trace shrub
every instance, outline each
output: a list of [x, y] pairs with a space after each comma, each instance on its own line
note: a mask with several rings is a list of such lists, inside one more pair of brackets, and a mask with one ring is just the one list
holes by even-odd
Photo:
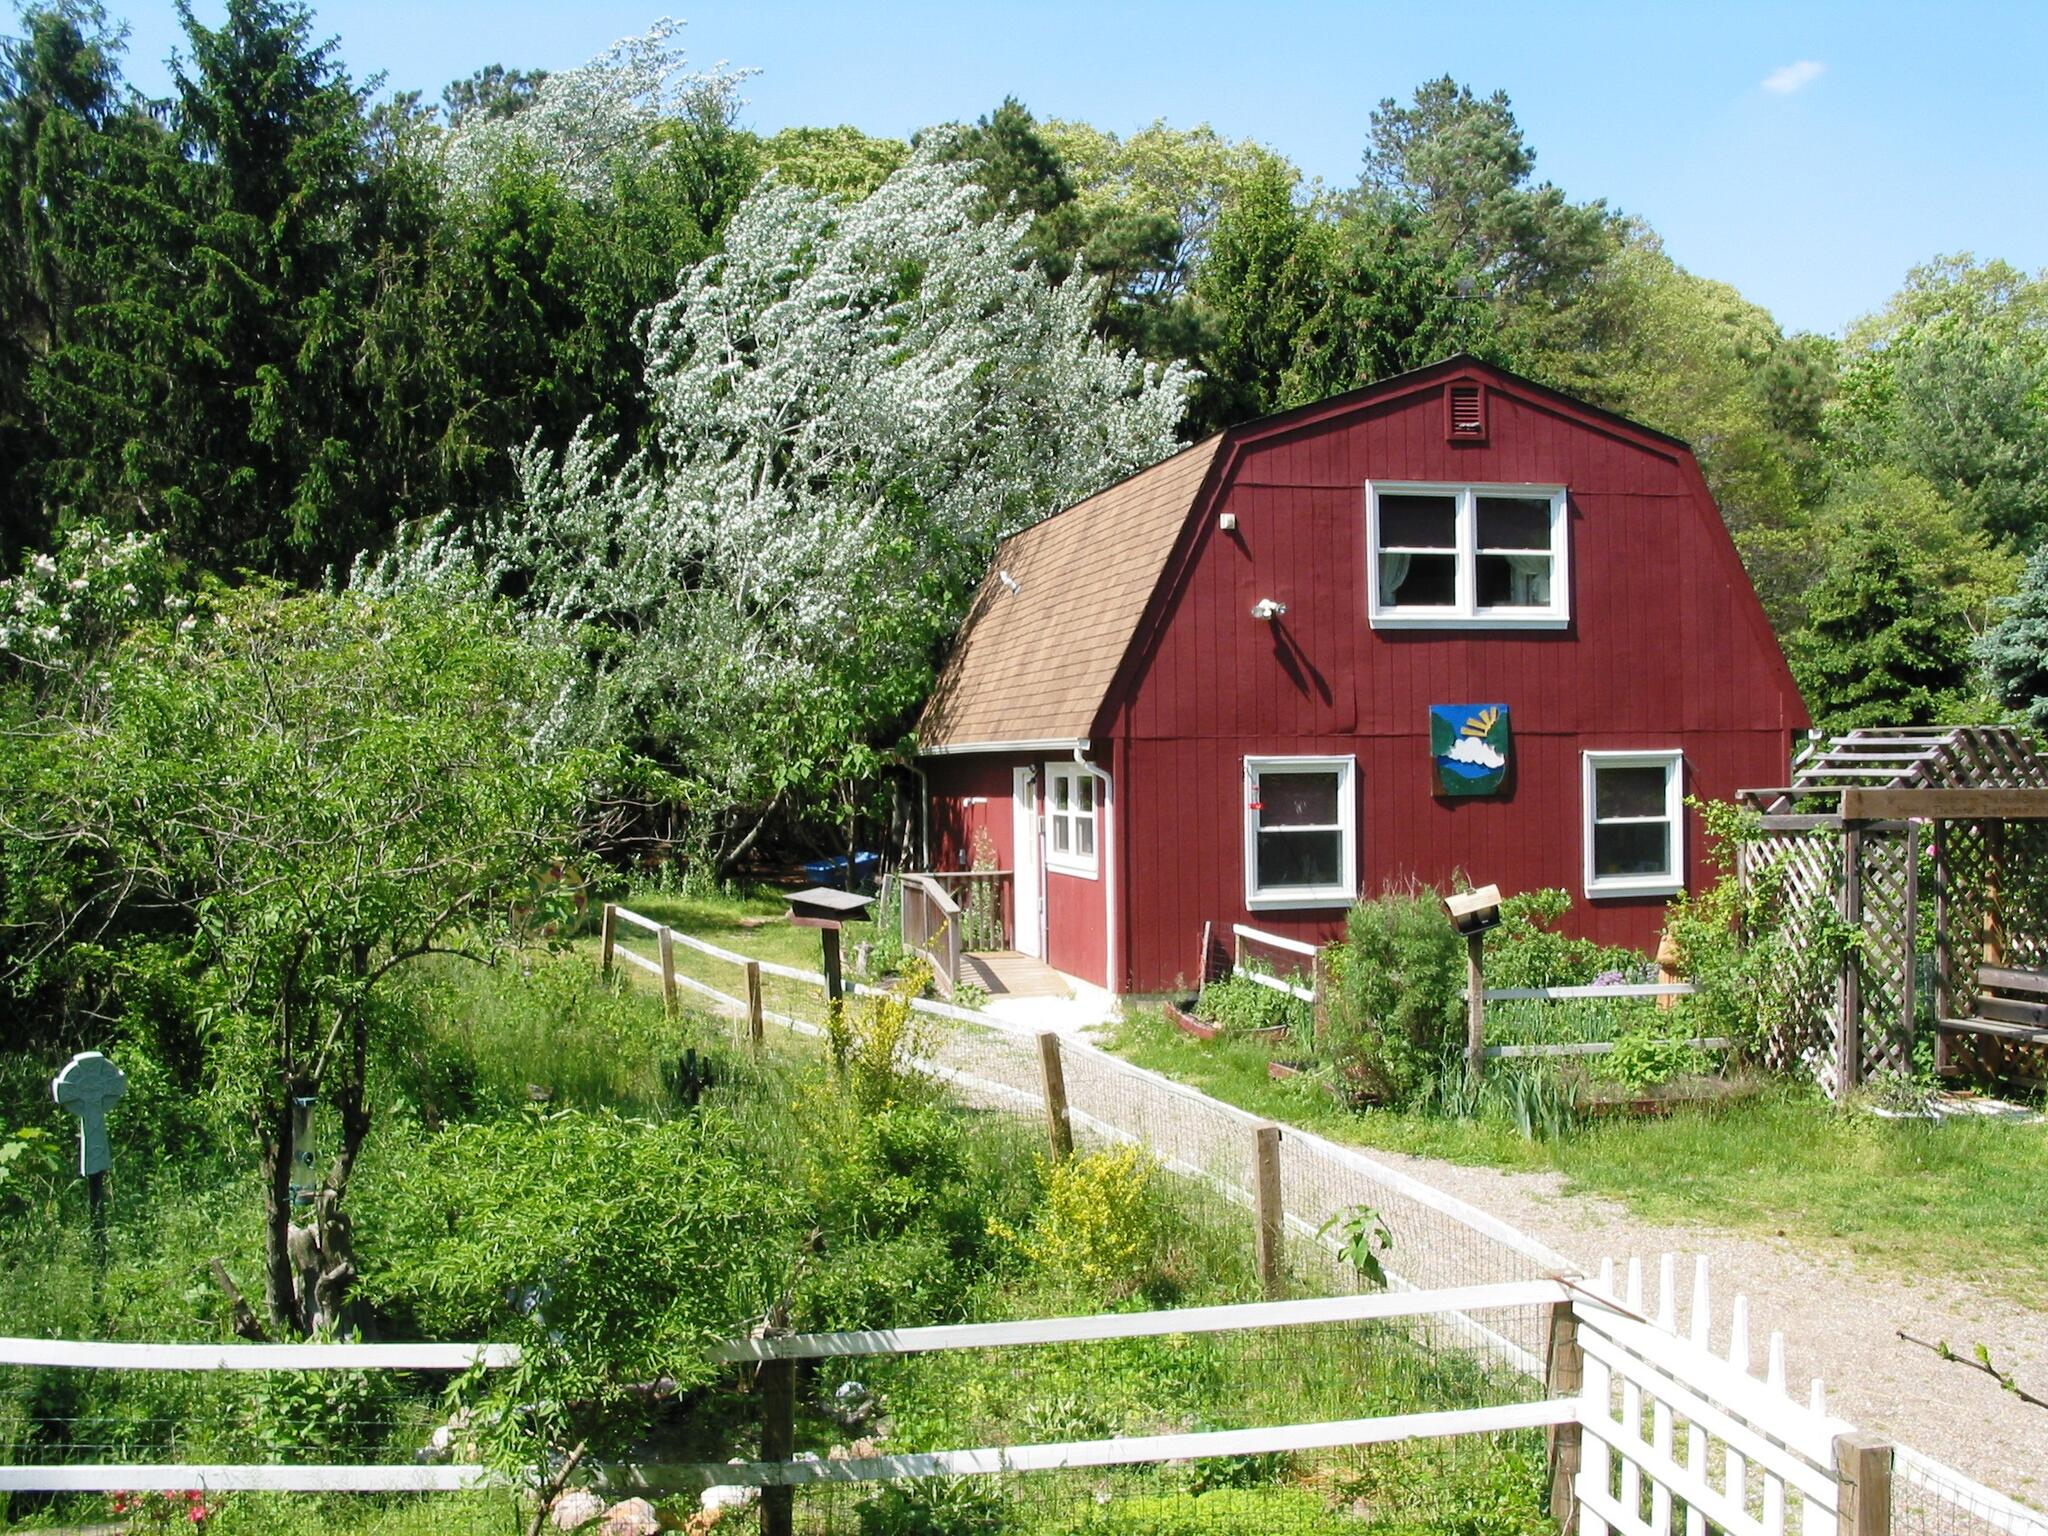
[[1245, 976], [1233, 975], [1203, 985], [1195, 1006], [1196, 1015], [1217, 1025], [1230, 1034], [1277, 1027], [1290, 1029], [1298, 1038], [1307, 1039], [1312, 1018], [1310, 1006], [1294, 996], [1262, 985]]
[[1557, 932], [1554, 926], [1571, 910], [1571, 896], [1562, 889], [1546, 888], [1515, 893], [1501, 901], [1501, 925], [1486, 935], [1483, 960], [1487, 985], [1496, 988], [1529, 988], [1591, 985], [1610, 972], [1632, 980], [1646, 973], [1648, 962], [1636, 951]]
[[1595, 1059], [1593, 1070], [1596, 1076], [1634, 1090], [1668, 1083], [1678, 1077], [1703, 1072], [1708, 1065], [1703, 1053], [1689, 1044], [1685, 1038], [1671, 1038], [1652, 1029], [1637, 1028], [1615, 1040], [1613, 1051]]
[[895, 984], [885, 993], [853, 1002], [838, 1000], [828, 1010], [827, 1035], [833, 1065], [859, 1109], [873, 1111], [906, 1096], [915, 1096], [909, 1085], [918, 1081], [913, 1063], [930, 1053], [938, 1027], [934, 1015], [917, 1011], [912, 1005], [932, 982], [930, 966], [918, 959], [907, 966]]
[[1050, 1278], [1120, 1299], [1137, 1291], [1148, 1278], [1161, 1233], [1162, 1213], [1156, 1187], [1157, 1165], [1141, 1146], [1125, 1145], [1110, 1150], [1067, 1158], [1044, 1170], [1045, 1196], [1023, 1233], [992, 1220], [990, 1230]]
[[1417, 888], [1362, 902], [1352, 908], [1340, 957], [1332, 969], [1329, 1045], [1342, 1069], [1370, 1096], [1396, 1104], [1410, 1101], [1427, 1085], [1444, 1055], [1463, 1035], [1464, 945], [1452, 929], [1434, 892]]

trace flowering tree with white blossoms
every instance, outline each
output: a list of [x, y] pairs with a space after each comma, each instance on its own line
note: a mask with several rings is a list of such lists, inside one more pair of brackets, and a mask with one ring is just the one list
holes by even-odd
[[[849, 814], [932, 679], [933, 666], [999, 539], [1170, 453], [1192, 374], [1107, 350], [1091, 333], [1092, 285], [1077, 278], [1053, 285], [1021, 255], [1022, 220], [978, 218], [974, 166], [942, 161], [943, 135], [931, 135], [912, 161], [855, 204], [766, 180], [734, 215], [722, 253], [684, 274], [676, 296], [642, 318], [657, 440], [614, 472], [615, 444], [580, 434], [559, 452], [531, 444], [520, 460], [522, 500], [472, 533], [490, 573], [546, 618], [594, 636], [601, 693], [616, 727], [670, 765], [695, 799], [705, 840], [728, 860], [765, 812], [787, 798]], [[447, 538], [429, 539], [367, 580], [425, 580], [448, 555]]]
[[572, 195], [587, 202], [604, 198], [620, 165], [638, 165], [664, 152], [663, 124], [683, 121], [729, 125], [741, 105], [737, 88], [757, 70], [734, 69], [721, 62], [704, 71], [689, 71], [685, 51], [673, 41], [682, 24], [663, 17], [645, 34], [621, 39], [604, 53], [575, 69], [545, 76], [526, 105], [507, 116], [466, 116], [439, 140], [440, 164], [452, 190], [461, 195], [480, 195], [498, 166], [517, 158], [558, 179]]

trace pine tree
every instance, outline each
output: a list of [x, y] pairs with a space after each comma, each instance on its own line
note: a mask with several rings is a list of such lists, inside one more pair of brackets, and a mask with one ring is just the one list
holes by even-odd
[[2048, 732], [2048, 546], [2030, 557], [2018, 594], [2005, 602], [2005, 617], [1978, 641], [1976, 652], [1994, 694], [2004, 706], [2016, 712], [2037, 733]]

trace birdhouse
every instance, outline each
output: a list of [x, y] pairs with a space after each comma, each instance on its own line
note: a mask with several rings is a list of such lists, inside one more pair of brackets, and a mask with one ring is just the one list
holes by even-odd
[[856, 893], [824, 887], [814, 887], [789, 896], [789, 919], [795, 925], [821, 928], [836, 931], [846, 923], [867, 919], [874, 898]]

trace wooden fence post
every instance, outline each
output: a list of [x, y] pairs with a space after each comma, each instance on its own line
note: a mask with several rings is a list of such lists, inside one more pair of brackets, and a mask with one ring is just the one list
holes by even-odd
[[[1936, 820], [1931, 827], [1935, 888], [1933, 1009], [1936, 1019], [1955, 1017], [1955, 1003], [1953, 990], [1954, 952], [1950, 930], [1954, 909], [1950, 889], [1949, 824]], [[1938, 1078], [1946, 1075], [1950, 1067], [1950, 1037], [1937, 1027], [1934, 1038], [1935, 1071]]]
[[[1577, 1422], [1550, 1426], [1546, 1433], [1550, 1479], [1549, 1508], [1562, 1536], [1575, 1536], [1578, 1525], [1576, 1482], [1582, 1459], [1583, 1430]], [[1571, 1301], [1555, 1303], [1550, 1313], [1546, 1378], [1548, 1396], [1553, 1399], [1578, 1397], [1583, 1389], [1584, 1353], [1578, 1337], [1578, 1323]]]
[[1060, 1161], [1072, 1156], [1073, 1140], [1058, 1037], [1054, 1032], [1044, 1031], [1037, 1035], [1049, 1138], [1053, 1160]]
[[674, 960], [673, 932], [665, 926], [659, 930], [658, 941], [662, 988], [665, 1011], [672, 1016], [678, 1011], [679, 1002]]
[[1920, 878], [1920, 828], [1918, 822], [1908, 821], [1905, 840], [1904, 911], [1901, 936], [1902, 970], [1900, 989], [1901, 1025], [1901, 1069], [1911, 1074], [1917, 1031], [1918, 999], [1918, 960], [1917, 939]]
[[758, 1047], [764, 1042], [765, 1034], [761, 967], [759, 961], [749, 960], [744, 966], [748, 1032], [751, 1044]]
[[[791, 1360], [762, 1361], [756, 1377], [761, 1399], [761, 1459], [765, 1462], [790, 1461], [794, 1455], [795, 1362]], [[769, 1486], [762, 1488], [760, 1503], [760, 1528], [764, 1536], [793, 1536], [793, 1488]]]
[[1255, 1128], [1254, 1158], [1257, 1265], [1265, 1297], [1274, 1300], [1285, 1298], [1284, 1249], [1285, 1216], [1280, 1163], [1281, 1127], [1267, 1122]]
[[1312, 962], [1311, 976], [1314, 999], [1312, 1005], [1311, 1036], [1312, 1048], [1319, 1050], [1326, 1036], [1328, 1026], [1330, 977], [1325, 951], [1319, 948]]
[[1860, 1430], [1836, 1437], [1834, 1443], [1838, 1496], [1838, 1536], [1890, 1536], [1892, 1525], [1893, 1446], [1882, 1437]]
[[[1834, 1098], [1841, 1099], [1862, 1080], [1861, 980], [1859, 954], [1853, 947], [1843, 956], [1839, 980], [1836, 1040], [1837, 1067]], [[1846, 924], [1861, 930], [1864, 913], [1861, 858], [1863, 833], [1853, 825], [1841, 833], [1842, 863], [1839, 915]]]
[[1466, 1049], [1468, 1073], [1476, 1082], [1484, 1073], [1484, 1044], [1485, 994], [1483, 972], [1483, 934], [1475, 933], [1467, 936], [1468, 959], [1467, 972], [1467, 1034]]
[[601, 972], [608, 975], [613, 970], [616, 935], [616, 904], [606, 902], [601, 909], [600, 942], [600, 964]]

